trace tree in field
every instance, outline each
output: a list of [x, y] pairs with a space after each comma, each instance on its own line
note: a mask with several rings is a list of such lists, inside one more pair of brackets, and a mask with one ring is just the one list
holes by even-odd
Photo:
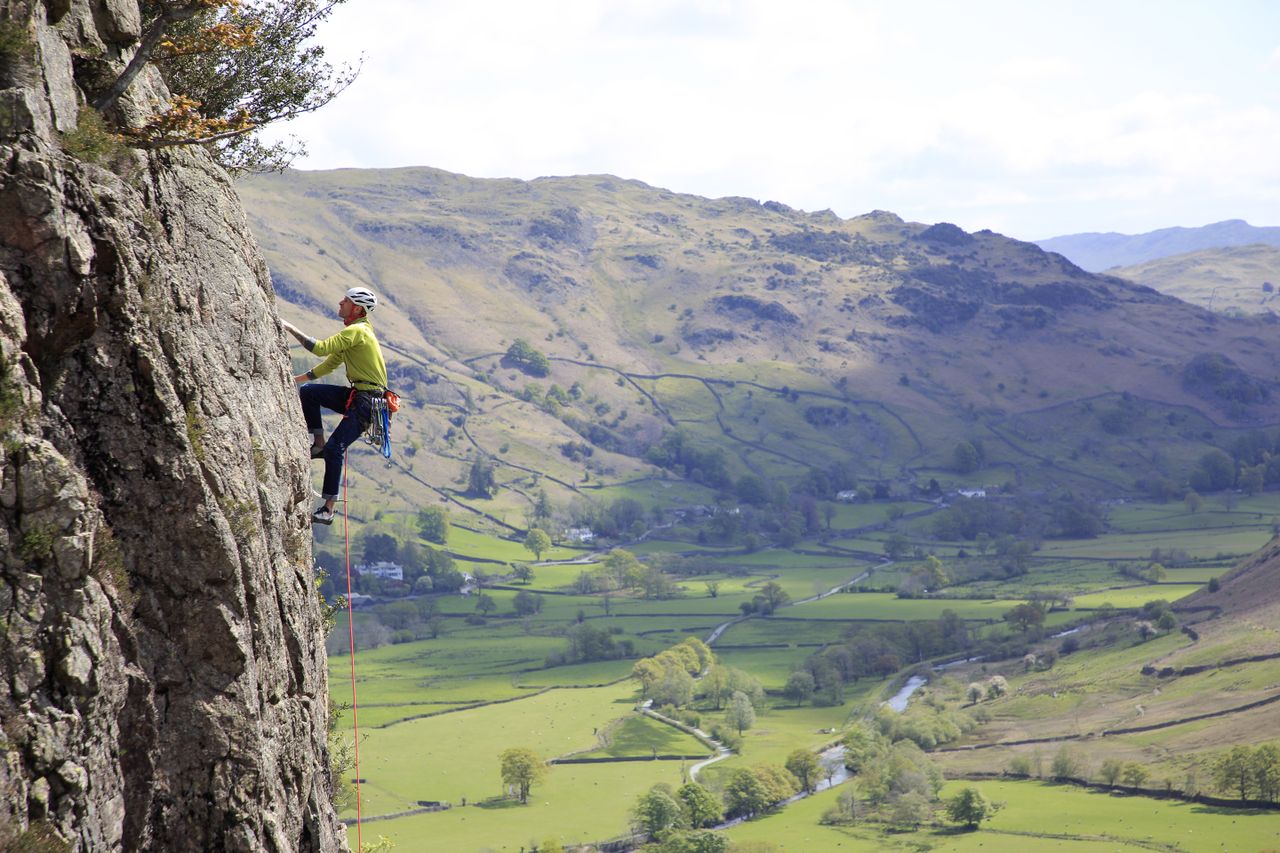
[[[726, 853], [729, 849], [729, 839], [721, 833], [702, 829], [676, 829], [665, 832], [660, 843], [648, 845], [640, 849], [654, 853]], [[738, 853], [771, 853], [775, 848], [748, 847], [735, 844], [732, 849]]]
[[1146, 782], [1149, 776], [1147, 769], [1141, 765], [1135, 762], [1130, 762], [1125, 764], [1122, 773], [1122, 779], [1125, 785], [1133, 787], [1140, 787]]
[[547, 375], [550, 371], [550, 363], [546, 356], [532, 346], [529, 342], [522, 338], [517, 338], [508, 348], [503, 358], [503, 362], [524, 372], [529, 375], [541, 377]]
[[546, 532], [538, 528], [531, 528], [528, 532], [523, 543], [524, 547], [535, 555], [535, 559], [540, 561], [542, 553], [548, 550], [552, 545], [550, 538]]
[[953, 822], [964, 825], [970, 829], [977, 829], [980, 823], [990, 817], [995, 812], [991, 804], [978, 789], [971, 787], [966, 787], [946, 803], [946, 810], [947, 818]]
[[792, 700], [794, 704], [798, 706], [808, 701], [813, 696], [816, 689], [816, 682], [811, 672], [802, 669], [792, 673], [789, 677], [784, 690], [787, 697]]
[[366, 564], [384, 561], [395, 561], [398, 554], [398, 544], [394, 536], [384, 533], [368, 533], [364, 536], [363, 547], [363, 557]]
[[987, 681], [987, 699], [995, 699], [1008, 693], [1008, 684], [1006, 679], [1000, 675], [994, 675]]
[[728, 667], [721, 665], [715, 665], [707, 673], [700, 682], [701, 695], [711, 700], [716, 710], [721, 710], [726, 699], [732, 694], [729, 688], [729, 676]]
[[717, 598], [720, 587], [720, 581], [716, 580], [709, 580], [704, 582], [704, 585], [710, 598]]
[[1024, 603], [1016, 606], [1004, 614], [1003, 618], [1012, 626], [1024, 633], [1043, 625], [1045, 615], [1042, 609], [1034, 604]]
[[741, 692], [746, 695], [752, 705], [757, 711], [764, 708], [766, 696], [763, 686], [759, 679], [744, 671], [733, 667], [727, 667], [729, 692], [730, 696], [735, 692]]
[[845, 750], [844, 760], [845, 766], [851, 773], [859, 773], [872, 762], [877, 755], [883, 751], [886, 742], [882, 735], [867, 724], [860, 722], [851, 727], [842, 740]]
[[715, 662], [714, 654], [710, 647], [697, 637], [690, 636], [685, 638], [679, 645], [687, 647], [695, 653], [697, 670], [690, 675], [697, 675], [709, 669]]
[[787, 758], [784, 766], [799, 782], [804, 792], [813, 793], [821, 775], [821, 766], [817, 755], [808, 749], [799, 749], [792, 752]]
[[144, 22], [143, 33], [128, 65], [93, 101], [93, 108], [108, 113], [145, 66], [157, 67], [173, 95], [167, 109], [152, 116], [139, 127], [122, 127], [122, 136], [133, 145], [149, 148], [197, 144], [207, 146], [223, 166], [234, 171], [281, 171], [306, 148], [297, 140], [265, 144], [257, 136], [262, 127], [320, 109], [354, 81], [359, 69], [335, 69], [324, 61], [325, 48], [310, 43], [317, 28], [342, 0], [147, 0], [142, 3]]
[[477, 457], [471, 464], [468, 474], [468, 494], [481, 498], [488, 498], [493, 496], [497, 489], [494, 464], [491, 459], [483, 455]]
[[447, 510], [441, 507], [432, 506], [419, 510], [417, 519], [420, 533], [426, 540], [439, 544], [447, 544], [449, 529], [449, 514]]
[[751, 728], [755, 721], [755, 711], [748, 696], [740, 691], [736, 691], [732, 694], [726, 713], [726, 722], [737, 730], [739, 736], [745, 730]]
[[929, 590], [936, 590], [948, 584], [951, 580], [940, 559], [931, 554], [926, 557], [922, 570]]
[[1190, 513], [1197, 513], [1203, 504], [1203, 498], [1194, 490], [1188, 490], [1183, 497], [1185, 507]]
[[1242, 466], [1238, 478], [1238, 486], [1248, 495], [1252, 496], [1258, 494], [1264, 488], [1266, 464], [1259, 464], [1252, 466]]
[[724, 796], [726, 817], [749, 817], [764, 811], [771, 805], [768, 788], [750, 769], [744, 768], [734, 772], [725, 787]]
[[550, 525], [553, 517], [554, 509], [550, 499], [545, 489], [539, 489], [531, 512], [532, 522], [531, 527], [540, 527], [544, 529]]
[[522, 616], [527, 616], [536, 614], [542, 611], [543, 601], [542, 596], [525, 590], [518, 591], [513, 599], [513, 609], [516, 614]]
[[685, 670], [677, 666], [667, 666], [654, 691], [655, 702], [681, 706], [688, 704], [693, 698], [695, 686], [692, 676]]
[[526, 564], [521, 563], [514, 565], [512, 573], [516, 579], [526, 584], [530, 583], [534, 576], [534, 572], [532, 568]]
[[516, 790], [521, 803], [527, 803], [529, 792], [533, 784], [545, 778], [547, 771], [547, 766], [532, 750], [520, 747], [507, 749], [500, 754], [500, 773], [503, 784]]
[[777, 608], [785, 604], [790, 600], [790, 596], [779, 584], [774, 581], [769, 581], [760, 588], [760, 594], [767, 606], [766, 614], [774, 612]]
[[928, 799], [920, 792], [912, 790], [899, 796], [894, 804], [890, 814], [891, 823], [901, 828], [907, 828], [914, 829], [930, 819], [931, 811]]
[[632, 813], [634, 826], [649, 840], [655, 840], [668, 831], [689, 825], [681, 802], [667, 785], [660, 783], [652, 787], [637, 800]]
[[703, 787], [695, 782], [688, 782], [678, 789], [677, 796], [681, 801], [690, 826], [694, 828], [714, 827], [722, 821], [723, 810], [719, 800]]
[[1259, 799], [1269, 802], [1275, 802], [1280, 801], [1280, 747], [1273, 743], [1269, 743], [1258, 747], [1254, 752], [1253, 759], [1254, 781]]
[[862, 806], [859, 795], [857, 779], [853, 779], [849, 784], [842, 785], [835, 805], [830, 808], [822, 815], [820, 823], [826, 825], [843, 825], [855, 823], [862, 814]]
[[476, 606], [476, 610], [482, 614], [489, 615], [497, 609], [497, 605], [494, 599], [486, 593], [480, 593], [477, 599]]
[[652, 697], [654, 689], [662, 680], [665, 670], [661, 662], [654, 657], [648, 657], [636, 661], [631, 672], [631, 677], [635, 678], [640, 684], [642, 697]]
[[981, 459], [978, 449], [972, 442], [963, 439], [954, 446], [952, 454], [953, 467], [958, 473], [965, 474], [974, 472], [980, 467]]
[[899, 533], [895, 533], [887, 537], [883, 546], [884, 553], [891, 560], [897, 560], [907, 553], [910, 546], [909, 541], [905, 535]]
[[1242, 800], [1248, 799], [1253, 790], [1255, 779], [1255, 772], [1253, 752], [1247, 745], [1237, 745], [1218, 757], [1213, 766], [1213, 775], [1215, 783], [1220, 789], [1234, 793]]
[[756, 767], [740, 769], [731, 776], [724, 792], [726, 817], [750, 817], [763, 812], [773, 805], [786, 799], [798, 791], [798, 782], [787, 770], [774, 765], [761, 765]]
[[979, 683], [974, 682], [969, 684], [966, 690], [966, 696], [970, 704], [976, 704], [981, 701], [985, 693], [985, 688]]
[[629, 551], [619, 548], [611, 549], [609, 554], [604, 561], [603, 572], [610, 580], [614, 588], [630, 589], [640, 587], [645, 574], [645, 566]]
[[1124, 771], [1124, 763], [1116, 759], [1105, 759], [1100, 767], [1099, 773], [1104, 782], [1109, 786], [1115, 786], [1120, 779]]
[[1237, 474], [1237, 464], [1228, 453], [1215, 448], [1202, 456], [1189, 478], [1193, 489], [1202, 492], [1214, 492], [1234, 486]]
[[1069, 747], [1063, 745], [1054, 756], [1050, 768], [1051, 778], [1058, 781], [1065, 781], [1081, 774], [1082, 768], [1079, 760]]
[[684, 671], [691, 676], [699, 674], [702, 670], [702, 658], [694, 648], [684, 643], [680, 643], [660, 653], [658, 657], [664, 662], [664, 666], [671, 666]]
[[771, 803], [778, 803], [801, 791], [799, 781], [784, 767], [774, 764], [756, 765], [752, 770], [765, 784], [770, 793]]

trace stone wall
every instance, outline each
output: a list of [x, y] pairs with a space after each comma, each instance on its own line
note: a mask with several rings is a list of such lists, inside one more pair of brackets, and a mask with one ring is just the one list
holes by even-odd
[[[127, 60], [142, 26], [136, 0], [0, 0], [0, 554], [0, 847], [45, 835], [64, 839], [71, 850], [238, 851], [346, 850], [345, 836], [331, 808], [326, 749], [327, 689], [321, 622], [312, 578], [305, 437], [268, 275], [229, 179], [201, 150], [94, 151], [73, 134], [82, 126], [82, 106]], [[117, 117], [136, 122], [165, 102], [163, 82], [146, 71], [120, 102]]]

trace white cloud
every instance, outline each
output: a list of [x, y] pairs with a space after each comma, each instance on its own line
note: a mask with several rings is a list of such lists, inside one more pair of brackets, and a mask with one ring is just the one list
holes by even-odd
[[1031, 4], [991, 1], [976, 8], [926, 0], [907, 6], [837, 0], [552, 0], [542, 3], [379, 0], [376, 16], [363, 3], [343, 5], [321, 35], [336, 60], [367, 53], [362, 77], [338, 102], [285, 128], [306, 138], [312, 151], [302, 167], [430, 165], [483, 177], [607, 172], [702, 195], [747, 195], [850, 216], [879, 207], [924, 220], [946, 219], [968, 228], [994, 227], [1025, 236], [1116, 228], [1148, 229], [1239, 216], [1274, 222], [1280, 171], [1272, 151], [1280, 132], [1280, 106], [1259, 67], [1280, 67], [1280, 50], [1224, 42], [1223, 54], [1204, 56], [1183, 49], [1194, 42], [1206, 53], [1217, 40], [1198, 37], [1201, 29], [1218, 26], [1241, 36], [1264, 27], [1229, 1], [1216, 13], [1193, 8], [1158, 21], [1085, 0], [1071, 17]]

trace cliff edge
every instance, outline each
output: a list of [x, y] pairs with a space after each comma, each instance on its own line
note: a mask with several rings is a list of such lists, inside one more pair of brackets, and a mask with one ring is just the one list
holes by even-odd
[[[228, 177], [200, 149], [115, 149], [106, 133], [95, 136], [84, 106], [105, 70], [119, 72], [137, 40], [142, 23], [136, 0], [0, 1], [0, 554], [0, 849], [23, 842], [79, 851], [345, 851], [347, 842], [331, 806], [326, 747], [327, 689], [321, 618], [312, 577], [305, 437], [269, 278]], [[117, 107], [136, 119], [152, 113], [167, 98], [159, 76], [146, 71]]]

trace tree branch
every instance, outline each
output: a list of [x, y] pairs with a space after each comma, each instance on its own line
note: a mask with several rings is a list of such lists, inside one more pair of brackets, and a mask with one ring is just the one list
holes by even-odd
[[166, 34], [171, 25], [191, 18], [207, 7], [206, 3], [197, 2], [186, 6], [167, 8], [148, 28], [132, 58], [125, 69], [108, 90], [93, 103], [93, 107], [101, 112], [112, 107], [133, 81], [150, 59], [152, 54]]

